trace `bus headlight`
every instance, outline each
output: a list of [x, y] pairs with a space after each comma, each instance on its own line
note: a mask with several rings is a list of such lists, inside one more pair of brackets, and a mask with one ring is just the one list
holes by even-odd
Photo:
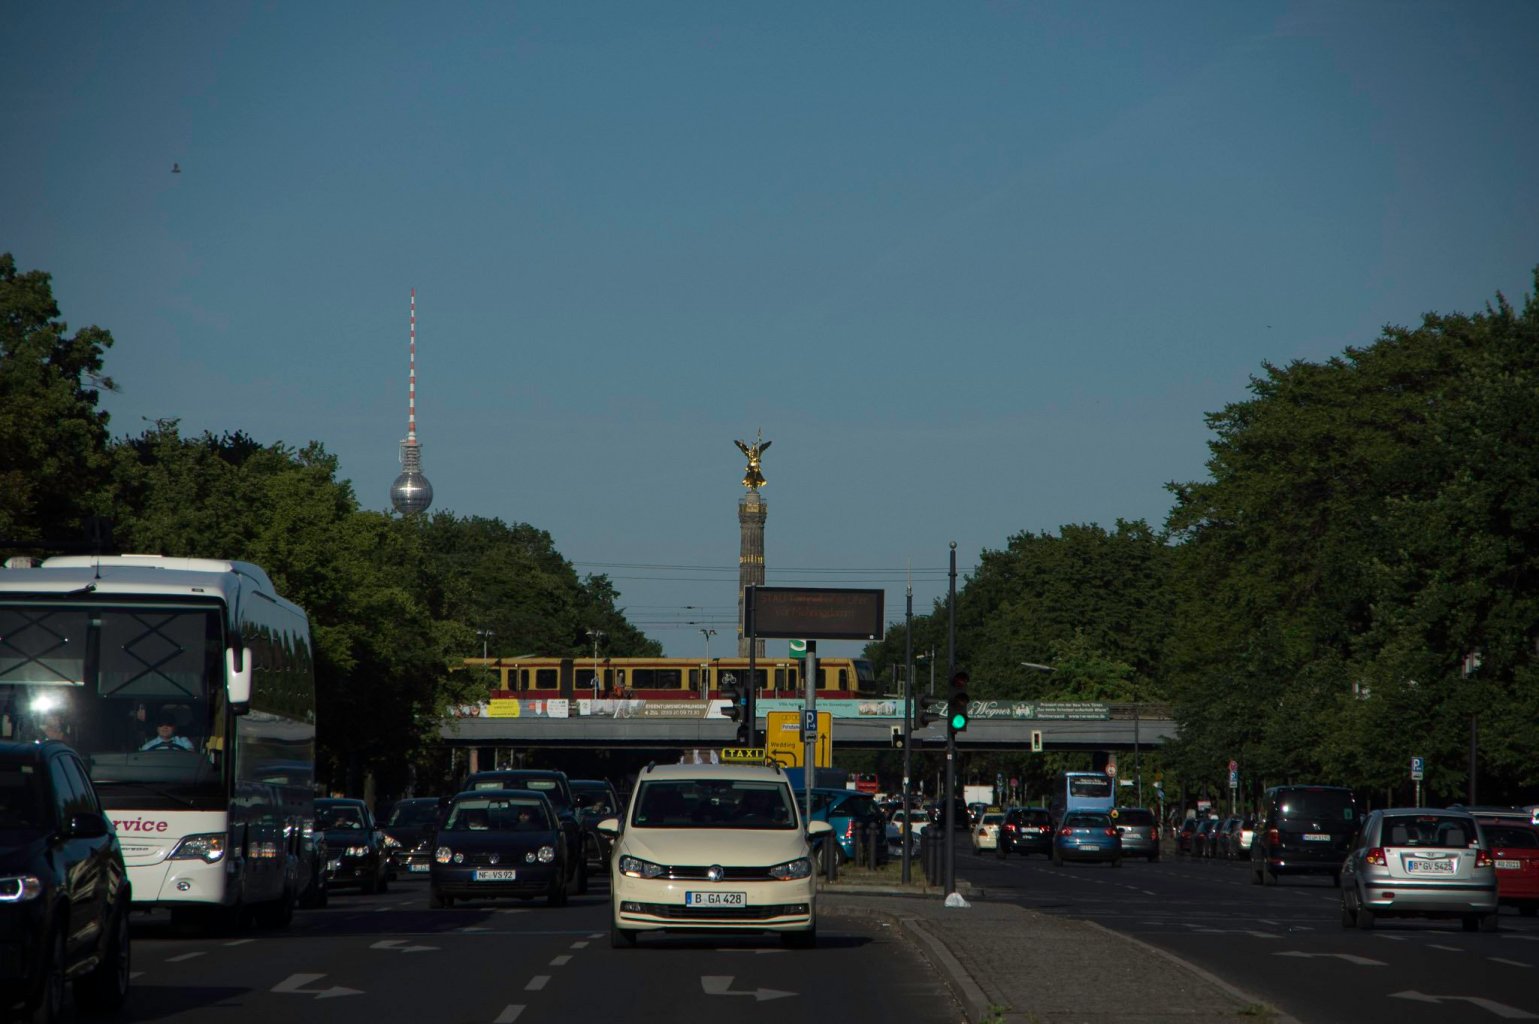
[[168, 858], [174, 860], [187, 860], [198, 859], [210, 864], [218, 862], [224, 857], [226, 850], [226, 836], [222, 833], [189, 835], [180, 841]]

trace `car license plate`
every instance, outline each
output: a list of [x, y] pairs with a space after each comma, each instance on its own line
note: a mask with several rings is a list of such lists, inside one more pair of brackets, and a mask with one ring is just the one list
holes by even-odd
[[1101, 847], [1096, 844], [1082, 844], [1077, 848], [1084, 851], [1098, 851]]
[[476, 869], [473, 874], [473, 881], [516, 881], [516, 869]]
[[420, 872], [425, 873], [430, 871], [430, 865], [425, 863], [412, 863], [408, 865], [408, 870], [411, 872]]
[[1307, 842], [1328, 842], [1331, 838], [1329, 834], [1309, 833], [1303, 834], [1303, 840]]
[[747, 905], [746, 892], [692, 891], [685, 891], [685, 905], [693, 907], [709, 907], [722, 906], [731, 907]]
[[1405, 867], [1408, 873], [1453, 873], [1455, 869], [1454, 861], [1450, 859], [1434, 859], [1408, 858], [1405, 863]]
[[1516, 860], [1497, 859], [1495, 863], [1496, 868], [1507, 870], [1520, 870], [1523, 862]]

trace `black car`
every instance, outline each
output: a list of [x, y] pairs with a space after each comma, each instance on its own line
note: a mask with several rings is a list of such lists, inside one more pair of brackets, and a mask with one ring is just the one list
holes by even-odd
[[576, 802], [567, 776], [563, 771], [544, 769], [500, 769], [471, 773], [463, 785], [463, 791], [490, 789], [526, 789], [544, 794], [551, 802], [560, 818], [571, 856], [566, 860], [570, 874], [568, 882], [573, 893], [584, 894], [588, 891], [587, 848], [598, 846], [600, 841], [596, 830], [583, 825], [578, 818]]
[[326, 876], [327, 888], [356, 887], [369, 894], [387, 891], [391, 871], [383, 833], [377, 826], [368, 806], [363, 800], [347, 798], [319, 798], [314, 801], [316, 830], [322, 834], [328, 858]]
[[1328, 874], [1339, 887], [1343, 864], [1352, 847], [1352, 840], [1362, 823], [1353, 791], [1341, 786], [1287, 785], [1267, 789], [1250, 848], [1250, 859], [1253, 884], [1275, 885], [1281, 875], [1307, 873]]
[[1048, 857], [1052, 856], [1053, 823], [1049, 809], [1039, 807], [1035, 808], [1013, 808], [1007, 811], [999, 841], [999, 856], [1015, 853], [1024, 856], [1035, 853]]
[[77, 753], [63, 742], [0, 743], [0, 1017], [9, 1018], [19, 1006], [33, 1020], [55, 1022], [63, 1011], [65, 981], [73, 979], [76, 1003], [90, 1010], [111, 1011], [124, 1005], [130, 978], [129, 884], [119, 842]]
[[425, 877], [430, 871], [435, 830], [446, 803], [435, 797], [402, 799], [395, 804], [383, 829], [389, 858], [396, 872]]
[[528, 790], [481, 789], [460, 793], [451, 800], [437, 834], [431, 873], [431, 905], [436, 908], [450, 907], [457, 899], [532, 898], [543, 896], [551, 907], [567, 903], [567, 848], [561, 821], [553, 805], [543, 794]]
[[570, 779], [569, 783], [576, 803], [578, 818], [591, 835], [597, 837], [598, 842], [589, 844], [587, 851], [588, 859], [596, 862], [599, 870], [607, 872], [611, 842], [596, 830], [597, 822], [606, 818], [620, 816], [625, 810], [613, 785], [606, 779]]

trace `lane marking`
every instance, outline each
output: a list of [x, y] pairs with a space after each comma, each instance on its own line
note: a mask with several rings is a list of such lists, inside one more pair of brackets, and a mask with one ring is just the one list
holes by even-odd
[[513, 1024], [518, 1018], [525, 1008], [524, 1005], [514, 1004], [510, 1004], [494, 1020], [493, 1024]]
[[587, 940], [579, 940], [581, 941], [576, 941], [571, 944], [570, 948], [580, 950], [588, 947], [589, 943]]
[[544, 989], [550, 980], [550, 975], [535, 975], [526, 986], [526, 991], [539, 991]]
[[235, 947], [254, 942], [257, 940], [249, 938], [247, 938], [230, 941], [223, 944], [227, 947]]
[[166, 963], [172, 963], [181, 962], [193, 959], [206, 954], [202, 951], [188, 953], [173, 957], [167, 958]]
[[573, 958], [569, 955], [558, 955], [552, 959], [549, 966], [556, 967], [564, 966]]
[[1454, 952], [1464, 952], [1463, 948], [1433, 943], [1428, 943], [1428, 948]]
[[1528, 963], [1511, 960], [1499, 957], [1488, 957], [1487, 959], [1497, 963], [1512, 966], [1523, 968], [1528, 968], [1532, 966]]

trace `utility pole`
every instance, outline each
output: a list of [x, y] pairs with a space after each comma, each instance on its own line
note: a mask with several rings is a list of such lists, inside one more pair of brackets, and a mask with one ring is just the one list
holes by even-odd
[[905, 666], [903, 688], [903, 706], [904, 710], [903, 733], [902, 794], [903, 824], [899, 834], [902, 843], [901, 882], [906, 885], [911, 881], [911, 844], [913, 832], [912, 804], [910, 779], [912, 759], [913, 695], [912, 604], [913, 604], [911, 579], [906, 586], [905, 640]]
[[593, 672], [591, 681], [594, 699], [598, 699], [600, 695], [599, 643], [606, 634], [602, 631], [595, 628], [589, 628], [585, 632], [593, 644]]
[[[957, 748], [954, 729], [948, 728], [946, 753], [945, 812], [943, 819], [944, 829], [944, 888], [948, 904], [955, 889], [955, 849], [956, 767]], [[956, 674], [955, 611], [956, 591], [956, 544], [953, 540], [950, 544], [950, 558], [948, 580], [948, 680], [954, 679]]]

